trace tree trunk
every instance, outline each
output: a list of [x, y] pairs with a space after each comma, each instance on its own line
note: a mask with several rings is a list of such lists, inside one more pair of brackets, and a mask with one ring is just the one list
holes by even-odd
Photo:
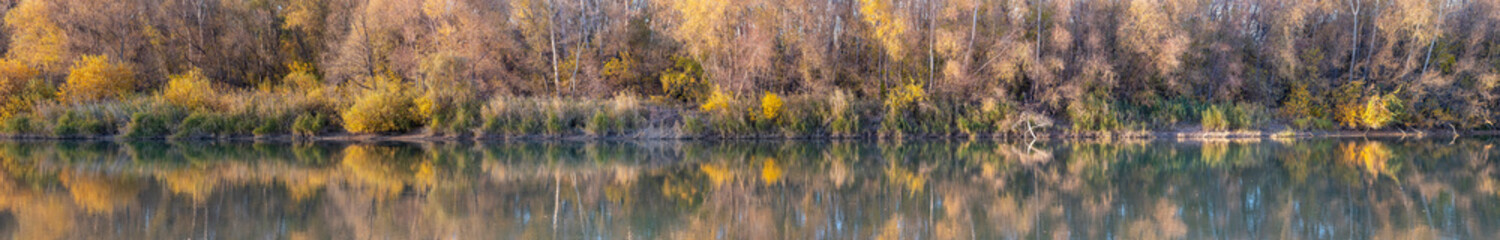
[[554, 97], [560, 96], [560, 86], [558, 61], [557, 57], [558, 53], [556, 43], [556, 32], [555, 28], [556, 24], [553, 20], [556, 14], [556, 9], [550, 0], [548, 3], [549, 12], [548, 21], [549, 40], [551, 51], [551, 58], [554, 87]]
[[1359, 0], [1351, 0], [1350, 3], [1354, 24], [1353, 34], [1351, 48], [1352, 48], [1348, 69], [1346, 75], [1349, 75], [1349, 82], [1354, 80], [1355, 65], [1357, 57], [1359, 43], [1360, 27], [1361, 27], [1359, 17], [1360, 7]]
[[1042, 30], [1042, 0], [1036, 0], [1035, 4], [1036, 18], [1036, 44], [1034, 47], [1034, 52], [1036, 60], [1039, 64], [1040, 60], [1040, 56], [1042, 55], [1042, 46], [1041, 41], [1043, 28]]
[[[1425, 73], [1429, 65], [1431, 59], [1432, 53], [1435, 47], [1436, 41], [1440, 38], [1437, 36], [1432, 36], [1433, 39], [1430, 41], [1428, 49], [1422, 66], [1421, 73]], [[1446, 13], [1446, 1], [1443, 4], [1439, 6], [1439, 13], [1437, 19], [1438, 24], [1435, 25], [1434, 28], [1440, 28], [1444, 17]]]

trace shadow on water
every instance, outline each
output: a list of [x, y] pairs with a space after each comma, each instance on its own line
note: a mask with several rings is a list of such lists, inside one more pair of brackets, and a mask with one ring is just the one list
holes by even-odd
[[18, 239], [180, 239], [188, 238], [363, 239], [377, 238], [460, 239], [514, 238], [525, 239], [852, 239], [856, 238], [1021, 239], [1307, 238], [1368, 239], [1494, 238], [1500, 235], [1500, 170], [1491, 139], [1452, 140], [1303, 140], [1292, 142], [1047, 142], [1037, 143], [920, 141], [900, 143], [836, 142], [549, 142], [434, 143], [66, 142], [0, 142], [0, 236]]

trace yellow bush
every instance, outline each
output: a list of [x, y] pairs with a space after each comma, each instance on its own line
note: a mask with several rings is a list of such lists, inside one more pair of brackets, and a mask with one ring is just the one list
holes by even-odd
[[717, 111], [727, 109], [733, 100], [732, 98], [721, 89], [715, 87], [711, 95], [700, 107], [701, 110], [707, 112]]
[[34, 83], [34, 79], [37, 74], [36, 70], [17, 61], [6, 59], [8, 60], [0, 60], [0, 118], [8, 117], [17, 113], [26, 111], [30, 109], [32, 101], [38, 99], [31, 99], [30, 94], [26, 94], [30, 85]]
[[293, 71], [283, 78], [282, 83], [285, 88], [290, 92], [311, 92], [320, 91], [322, 88], [322, 84], [316, 76], [305, 70]]
[[1370, 96], [1366, 102], [1360, 117], [1361, 122], [1363, 126], [1372, 129], [1379, 129], [1384, 127], [1395, 119], [1395, 114], [1390, 110], [1391, 102], [1397, 97], [1393, 95], [1383, 97], [1379, 95]]
[[34, 78], [38, 73], [36, 70], [21, 63], [14, 60], [6, 59], [0, 61], [0, 96], [10, 96], [21, 88], [27, 80]]
[[439, 105], [434, 94], [430, 92], [427, 94], [425, 94], [421, 97], [414, 99], [417, 112], [419, 116], [429, 117], [434, 115], [437, 112]]
[[1335, 103], [1335, 112], [1334, 117], [1337, 122], [1342, 126], [1350, 128], [1356, 128], [1361, 126], [1363, 122], [1362, 116], [1365, 111], [1366, 102], [1362, 101], [1364, 89], [1362, 81], [1354, 81], [1341, 86], [1334, 94], [1333, 99]]
[[182, 74], [169, 76], [169, 81], [162, 93], [163, 98], [168, 102], [178, 106], [192, 108], [211, 108], [217, 106], [218, 90], [212, 86], [212, 83], [198, 69], [194, 69]]
[[694, 60], [687, 58], [674, 58], [677, 69], [662, 74], [660, 78], [664, 93], [666, 97], [686, 102], [692, 102], [700, 100], [712, 89], [716, 88], [702, 79], [704, 75], [702, 67]]
[[415, 101], [416, 97], [407, 90], [409, 86], [396, 80], [385, 77], [378, 77], [373, 81], [377, 83], [375, 89], [369, 90], [357, 99], [352, 106], [345, 110], [341, 114], [346, 130], [355, 133], [379, 133], [407, 131], [417, 127], [424, 118], [418, 114]]
[[1290, 118], [1309, 118], [1318, 116], [1312, 94], [1307, 88], [1306, 84], [1294, 83], [1289, 94], [1283, 104], [1282, 112], [1283, 116]]
[[766, 119], [776, 119], [781, 111], [783, 105], [783, 101], [777, 94], [771, 93], [767, 93], [761, 100], [761, 104], [762, 116]]
[[907, 84], [890, 90], [885, 103], [885, 104], [889, 111], [892, 113], [913, 109], [920, 103], [926, 101], [925, 91], [922, 86], [915, 84]]
[[118, 98], [131, 94], [136, 89], [136, 81], [133, 70], [123, 63], [111, 62], [107, 56], [91, 55], [86, 55], [75, 62], [66, 79], [66, 83], [59, 89], [59, 94], [64, 101], [72, 103], [95, 101]]

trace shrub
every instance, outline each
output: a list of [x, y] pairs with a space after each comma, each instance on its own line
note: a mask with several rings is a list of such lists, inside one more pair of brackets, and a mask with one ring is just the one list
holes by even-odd
[[559, 135], [564, 133], [567, 129], [564, 128], [566, 123], [563, 118], [562, 113], [558, 109], [554, 109], [551, 111], [549, 111], [545, 114], [546, 116], [544, 123], [545, 128], [547, 133], [555, 135]]
[[1265, 108], [1260, 105], [1249, 103], [1239, 103], [1228, 109], [1226, 116], [1229, 122], [1229, 127], [1235, 129], [1249, 129], [1259, 127], [1262, 123], [1266, 121], [1267, 115]]
[[1396, 97], [1393, 95], [1386, 96], [1375, 95], [1368, 97], [1360, 117], [1360, 122], [1362, 126], [1371, 129], [1379, 129], [1384, 127], [1395, 119], [1395, 113], [1391, 110], [1391, 106], [1400, 105]]
[[859, 116], [852, 109], [853, 102], [851, 96], [841, 90], [836, 90], [828, 99], [827, 112], [823, 115], [831, 133], [837, 136], [850, 136], [857, 133], [859, 124]]
[[821, 130], [824, 126], [823, 124], [826, 117], [821, 115], [825, 112], [825, 105], [823, 100], [818, 97], [801, 96], [786, 98], [785, 106], [778, 110], [778, 118], [777, 123], [782, 134], [787, 137], [793, 137], [813, 134]]
[[706, 134], [706, 127], [703, 120], [699, 116], [693, 115], [684, 115], [681, 125], [679, 127], [679, 131], [684, 137], [693, 136], [700, 136]]
[[64, 101], [72, 103], [96, 101], [108, 99], [117, 99], [133, 93], [137, 85], [133, 70], [125, 64], [110, 61], [107, 56], [87, 55], [75, 62], [66, 79], [66, 83], [61, 88], [59, 94]]
[[258, 136], [264, 136], [278, 133], [282, 132], [283, 127], [281, 122], [271, 118], [267, 118], [262, 120], [259, 126], [252, 130], [252, 134]]
[[59, 117], [56, 121], [56, 125], [53, 130], [53, 135], [61, 137], [91, 136], [94, 135], [105, 135], [109, 132], [107, 123], [96, 117], [87, 116], [77, 112], [69, 111]]
[[620, 51], [617, 57], [611, 58], [605, 62], [600, 74], [603, 77], [608, 80], [611, 85], [617, 88], [624, 88], [629, 86], [638, 81], [638, 75], [634, 70], [638, 64], [635, 58], [625, 51]]
[[727, 110], [729, 105], [732, 104], [733, 98], [722, 90], [716, 87], [715, 87], [710, 97], [706, 99], [700, 107], [700, 110], [706, 112], [711, 112]]
[[323, 131], [326, 124], [326, 119], [320, 114], [315, 113], [309, 114], [304, 113], [298, 116], [294, 121], [292, 128], [293, 134], [300, 136], [315, 136]]
[[0, 117], [6, 117], [29, 110], [30, 104], [25, 97], [23, 93], [33, 78], [37, 75], [37, 71], [15, 60], [6, 59], [0, 61]]
[[169, 76], [169, 81], [162, 93], [167, 102], [177, 106], [188, 108], [214, 108], [218, 106], [218, 90], [212, 86], [212, 82], [203, 76], [200, 69], [194, 69], [182, 74]]
[[0, 91], [0, 100], [0, 117], [13, 116], [32, 111], [36, 104], [53, 98], [53, 94], [57, 91], [43, 79], [30, 79], [12, 83], [17, 85], [8, 86], [12, 89], [4, 91]]
[[341, 117], [347, 131], [354, 133], [384, 133], [409, 131], [419, 126], [424, 118], [417, 113], [415, 99], [405, 88], [409, 87], [397, 80], [378, 76], [376, 89], [368, 91], [357, 99], [352, 106], [342, 112]]
[[139, 112], [132, 115], [130, 122], [126, 124], [125, 130], [123, 132], [122, 137], [131, 138], [145, 138], [166, 136], [172, 133], [171, 126], [174, 120], [172, 114], [166, 113]]
[[782, 99], [778, 95], [771, 93], [766, 93], [761, 100], [761, 117], [765, 119], [771, 120], [775, 120], [780, 113], [783, 106]]
[[1009, 113], [1010, 109], [1009, 105], [1003, 105], [997, 100], [993, 98], [987, 98], [982, 100], [979, 109], [971, 109], [957, 120], [959, 131], [972, 137], [996, 132], [1003, 124], [1004, 119]]
[[207, 137], [211, 135], [227, 131], [229, 127], [227, 123], [213, 113], [201, 112], [195, 112], [190, 114], [179, 123], [177, 127], [177, 132], [170, 137], [175, 138], [186, 138]]
[[0, 122], [0, 133], [11, 134], [37, 134], [41, 128], [30, 115], [17, 115], [3, 118], [3, 122]]
[[882, 131], [888, 134], [893, 134], [898, 137], [902, 135], [906, 131], [916, 128], [915, 122], [921, 122], [913, 118], [920, 117], [918, 111], [921, 103], [926, 102], [926, 94], [924, 89], [920, 85], [909, 83], [890, 90], [886, 97], [884, 104], [886, 110], [885, 117], [881, 123]]
[[610, 107], [609, 111], [614, 127], [614, 131], [625, 131], [638, 129], [645, 123], [645, 109], [641, 104], [638, 98], [632, 95], [617, 95], [610, 100], [609, 105]]
[[703, 80], [703, 69], [697, 62], [689, 58], [673, 57], [676, 62], [675, 70], [663, 73], [660, 78], [664, 94], [668, 97], [683, 102], [696, 102], [704, 98], [710, 91], [712, 87], [707, 82]]
[[1206, 131], [1221, 131], [1228, 130], [1230, 124], [1225, 115], [1225, 111], [1218, 105], [1211, 105], [1202, 111], [1201, 120], [1202, 129]]
[[1362, 81], [1352, 81], [1342, 86], [1336, 91], [1333, 94], [1332, 100], [1334, 101], [1335, 113], [1334, 119], [1342, 126], [1350, 128], [1360, 127], [1362, 122], [1362, 116], [1365, 110], [1366, 103], [1363, 96], [1364, 88]]
[[585, 128], [585, 132], [591, 135], [605, 135], [609, 133], [614, 124], [611, 119], [604, 110], [596, 109]]
[[916, 110], [917, 105], [926, 100], [926, 94], [922, 86], [915, 84], [907, 84], [890, 90], [886, 99], [885, 104], [888, 114], [893, 114], [906, 112], [910, 112]]
[[1120, 127], [1120, 123], [1109, 103], [1099, 96], [1088, 96], [1081, 100], [1069, 103], [1067, 109], [1068, 116], [1071, 122], [1074, 131], [1096, 131], [1111, 130]]

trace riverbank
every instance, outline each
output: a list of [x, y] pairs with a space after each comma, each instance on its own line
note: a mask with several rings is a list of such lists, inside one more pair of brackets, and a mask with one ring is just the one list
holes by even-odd
[[125, 100], [72, 104], [40, 104], [31, 112], [0, 118], [0, 139], [116, 139], [341, 141], [574, 140], [658, 140], [681, 139], [712, 140], [761, 139], [1180, 139], [1191, 140], [1332, 137], [1416, 137], [1497, 135], [1496, 129], [1435, 128], [1426, 130], [1397, 122], [1382, 123], [1385, 128], [1340, 128], [1321, 118], [1318, 124], [1299, 124], [1261, 108], [1242, 105], [1183, 104], [1172, 111], [1131, 110], [1107, 114], [1071, 110], [1065, 114], [1049, 114], [991, 100], [973, 102], [900, 97], [901, 93], [883, 101], [862, 100], [839, 92], [825, 96], [802, 95], [781, 97], [770, 93], [758, 98], [715, 95], [698, 103], [623, 95], [604, 99], [501, 97], [486, 99], [372, 95], [356, 99], [340, 97], [338, 92], [295, 94], [260, 91], [221, 93], [214, 100], [196, 104], [181, 104], [164, 97], [144, 96]]
[[387, 141], [410, 142], [493, 141], [631, 141], [686, 140], [720, 141], [727, 140], [828, 140], [832, 141], [853, 140], [882, 141], [931, 140], [1100, 140], [1162, 140], [1184, 142], [1211, 141], [1266, 140], [1324, 138], [1448, 138], [1500, 136], [1500, 131], [1490, 130], [1469, 131], [1421, 130], [1385, 131], [1282, 131], [1278, 132], [1256, 131], [1136, 131], [1079, 133], [1057, 132], [1037, 132], [1034, 138], [1031, 134], [1012, 134], [981, 136], [955, 135], [910, 135], [899, 138], [870, 135], [844, 136], [754, 136], [732, 137], [704, 136], [622, 135], [601, 136], [585, 135], [491, 135], [479, 134], [439, 135], [423, 133], [393, 135], [344, 133], [313, 136], [302, 136], [289, 134], [179, 138], [175, 137], [127, 137], [114, 135], [61, 137], [40, 135], [18, 135], [0, 134], [0, 140], [34, 140], [38, 141], [67, 140], [107, 141], [124, 140], [186, 140], [209, 141], [260, 141], [283, 142], [315, 141], [338, 142], [378, 142]]

